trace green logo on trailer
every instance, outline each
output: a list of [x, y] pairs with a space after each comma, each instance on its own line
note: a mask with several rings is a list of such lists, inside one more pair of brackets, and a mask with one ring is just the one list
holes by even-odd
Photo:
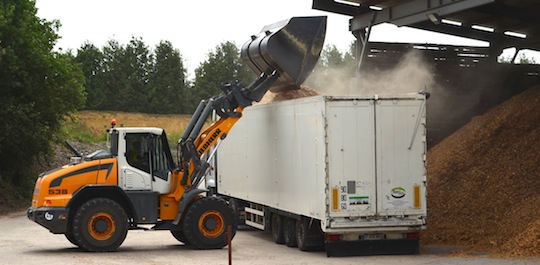
[[396, 187], [391, 190], [391, 196], [394, 198], [398, 199], [403, 198], [406, 194], [406, 190], [404, 188], [400, 187]]

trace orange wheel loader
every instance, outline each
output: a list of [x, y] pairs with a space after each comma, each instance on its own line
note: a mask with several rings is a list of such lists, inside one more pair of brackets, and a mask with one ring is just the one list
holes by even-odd
[[[264, 27], [258, 35], [254, 35], [240, 50], [244, 62], [260, 77], [247, 88], [235, 81], [221, 86], [222, 94], [201, 101], [177, 145], [178, 160], [174, 161], [164, 130], [159, 128], [118, 128], [113, 125], [107, 132], [109, 150], [100, 150], [85, 156], [73, 149], [76, 154], [68, 165], [40, 174], [36, 182], [31, 205], [27, 212], [28, 218], [43, 226], [54, 234], [64, 234], [69, 241], [84, 250], [94, 252], [115, 251], [123, 242], [129, 229], [169, 230], [177, 240], [200, 249], [219, 249], [227, 245], [227, 227], [232, 226], [232, 237], [236, 231], [236, 215], [228, 202], [204, 186], [204, 177], [209, 167], [209, 162], [215, 153], [210, 147], [219, 146], [237, 120], [241, 118], [243, 109], [260, 100], [268, 90], [277, 91], [296, 89], [302, 84], [314, 68], [323, 46], [326, 27], [326, 17], [295, 17]], [[205, 123], [214, 111], [220, 118], [204, 130]]]

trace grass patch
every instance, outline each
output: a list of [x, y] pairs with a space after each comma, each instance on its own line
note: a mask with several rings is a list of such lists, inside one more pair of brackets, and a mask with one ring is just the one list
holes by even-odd
[[[175, 150], [177, 144], [189, 122], [192, 115], [162, 114], [150, 114], [108, 111], [82, 111], [74, 115], [75, 119], [74, 124], [66, 123], [65, 128], [69, 139], [77, 139], [83, 141], [93, 142], [98, 141], [106, 141], [106, 129], [111, 127], [111, 120], [116, 119], [116, 127], [155, 127], [165, 129], [170, 147]], [[209, 126], [211, 122], [206, 122], [205, 127]]]
[[63, 139], [69, 139], [76, 140], [84, 142], [93, 143], [103, 142], [106, 141], [106, 130], [99, 130], [88, 127], [87, 125], [75, 119], [76, 120], [71, 120], [64, 122], [64, 123], [61, 129], [61, 135]]

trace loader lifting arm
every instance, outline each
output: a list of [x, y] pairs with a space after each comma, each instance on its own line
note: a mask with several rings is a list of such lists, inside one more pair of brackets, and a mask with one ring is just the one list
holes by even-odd
[[[265, 93], [269, 90], [274, 92], [298, 89], [307, 78], [315, 66], [323, 47], [326, 30], [326, 17], [322, 16], [315, 17], [295, 17], [266, 26], [261, 31], [258, 35], [252, 36], [250, 41], [246, 42], [241, 49], [242, 58], [252, 71], [259, 75], [258, 79], [247, 87], [243, 87], [239, 82], [228, 83], [221, 86], [222, 93], [207, 100], [202, 100], [196, 109], [178, 144], [178, 169], [181, 173], [180, 185], [185, 187], [185, 191], [182, 196], [178, 214], [174, 222], [175, 224], [179, 222], [184, 206], [182, 202], [190, 190], [196, 189], [201, 182], [209, 166], [209, 161], [213, 154], [205, 162], [202, 158], [213, 146], [226, 137], [233, 125], [241, 118], [243, 109], [261, 100]], [[208, 128], [201, 132], [204, 125], [214, 110], [220, 118]]]
[[[241, 117], [243, 109], [251, 105], [254, 101], [258, 102], [279, 76], [276, 70], [269, 75], [262, 73], [256, 81], [247, 88], [242, 87], [240, 82], [228, 83], [221, 86], [223, 93], [208, 100], [202, 100], [199, 104], [186, 129], [182, 137], [179, 142], [179, 148], [180, 152], [178, 165], [184, 174], [180, 184], [197, 187], [209, 167], [209, 163], [202, 160], [201, 157], [213, 146], [220, 140], [224, 139], [236, 121]], [[201, 129], [213, 111], [221, 118], [212, 125], [201, 133]]]

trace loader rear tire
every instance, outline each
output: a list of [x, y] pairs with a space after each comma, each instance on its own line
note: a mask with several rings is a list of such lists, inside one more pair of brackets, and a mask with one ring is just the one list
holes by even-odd
[[200, 198], [190, 206], [185, 213], [183, 226], [183, 233], [188, 244], [190, 244], [200, 249], [219, 249], [225, 247], [228, 243], [227, 227], [231, 226], [232, 233], [231, 238], [235, 235], [237, 228], [236, 216], [233, 210], [226, 201], [218, 197], [212, 197]]
[[283, 217], [276, 213], [272, 213], [271, 220], [271, 228], [272, 236], [276, 244], [284, 244], [285, 242], [284, 240]]
[[114, 251], [122, 244], [126, 237], [128, 228], [128, 218], [123, 208], [113, 200], [105, 198], [95, 198], [83, 203], [77, 210], [73, 222], [72, 232], [73, 238], [79, 247], [84, 250], [94, 252], [107, 252]]

